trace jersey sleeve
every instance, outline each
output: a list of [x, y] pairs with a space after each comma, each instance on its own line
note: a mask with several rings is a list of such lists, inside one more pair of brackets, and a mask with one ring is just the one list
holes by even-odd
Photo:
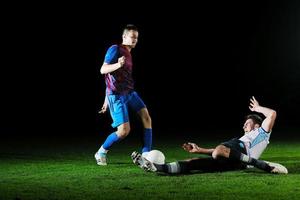
[[271, 133], [271, 129], [269, 132], [265, 131], [262, 127], [259, 127], [259, 133], [270, 134]]
[[107, 51], [105, 57], [104, 62], [108, 64], [112, 64], [117, 62], [119, 52], [118, 51], [118, 46], [116, 45], [114, 45], [110, 47]]

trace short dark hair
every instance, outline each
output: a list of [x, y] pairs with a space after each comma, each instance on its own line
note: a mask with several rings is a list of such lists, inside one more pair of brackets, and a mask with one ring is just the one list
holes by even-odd
[[263, 120], [262, 119], [259, 115], [255, 114], [250, 114], [246, 116], [245, 119], [245, 120], [252, 119], [254, 123], [255, 124], [259, 124], [261, 126]]
[[127, 24], [124, 28], [123, 30], [123, 34], [128, 31], [134, 30], [132, 31], [138, 31], [137, 27], [135, 25], [131, 24]]

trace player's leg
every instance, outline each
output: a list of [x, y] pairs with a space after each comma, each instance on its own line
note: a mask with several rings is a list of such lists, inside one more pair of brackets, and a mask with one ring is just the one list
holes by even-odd
[[232, 162], [227, 159], [214, 159], [211, 157], [201, 157], [199, 158], [195, 158], [187, 160], [180, 161], [169, 163], [162, 165], [160, 165], [154, 164], [158, 172], [163, 172], [169, 174], [177, 174], [198, 173], [222, 172], [226, 171], [239, 170], [244, 169], [247, 167], [239, 162]]
[[150, 151], [152, 147], [152, 123], [151, 118], [145, 104], [136, 92], [132, 92], [130, 95], [130, 99], [128, 102], [128, 106], [136, 112], [139, 116], [142, 122], [144, 128], [143, 135], [143, 142], [142, 153], [145, 153]]
[[259, 169], [263, 170], [267, 172], [273, 172], [274, 168], [274, 167], [271, 166], [266, 162], [265, 161], [256, 159], [249, 156], [234, 149], [230, 149], [229, 155], [229, 159], [235, 160], [239, 160], [249, 165], [251, 165]]
[[258, 160], [247, 155], [246, 156], [246, 151], [244, 147], [242, 146], [243, 144], [242, 142], [236, 139], [234, 139], [217, 146], [211, 156], [215, 159], [219, 159], [217, 158], [222, 157], [227, 158], [233, 161], [240, 161], [249, 165], [256, 167], [265, 171], [270, 172], [274, 169], [273, 168], [265, 162], [260, 160]]
[[143, 144], [142, 153], [149, 152], [151, 150], [152, 146], [152, 125], [151, 118], [147, 109], [148, 108], [142, 108], [139, 112], [138, 110], [138, 115], [139, 115], [143, 124], [144, 129], [143, 136]]
[[101, 146], [99, 150], [96, 152], [95, 157], [96, 160], [98, 165], [107, 165], [107, 161], [106, 157], [109, 150], [113, 145], [115, 143], [126, 137], [129, 133], [130, 129], [130, 125], [129, 122], [126, 122], [126, 123], [119, 125], [116, 132], [114, 132], [109, 135]]
[[195, 172], [207, 172], [220, 171], [223, 169], [219, 164], [219, 162], [211, 157], [206, 157], [202, 158], [196, 158], [185, 160], [168, 163], [162, 165], [154, 164], [157, 170], [157, 172], [161, 172], [169, 174], [185, 174]]
[[213, 157], [200, 158], [196, 158], [187, 160], [179, 161], [163, 164], [156, 164], [149, 161], [140, 154], [137, 152], [133, 152], [131, 156], [133, 162], [141, 168], [146, 171], [161, 173], [172, 174], [185, 174], [190, 173], [195, 171], [198, 172], [209, 172], [224, 171], [231, 170], [242, 169], [241, 165], [239, 163], [238, 165], [234, 164], [228, 164], [227, 160], [218, 159], [218, 160], [211, 158]]
[[109, 95], [108, 98], [110, 113], [113, 120], [112, 127], [117, 127], [117, 131], [112, 133], [109, 135], [101, 146], [99, 150], [96, 152], [95, 157], [96, 160], [98, 165], [104, 165], [108, 164], [106, 159], [107, 153], [114, 143], [118, 142], [119, 141], [128, 135], [130, 131], [130, 128], [129, 119], [127, 106], [123, 96], [119, 95]]

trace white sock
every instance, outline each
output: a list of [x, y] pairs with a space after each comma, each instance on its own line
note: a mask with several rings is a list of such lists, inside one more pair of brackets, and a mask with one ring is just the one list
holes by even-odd
[[105, 149], [104, 149], [102, 145], [98, 151], [98, 154], [102, 153], [106, 153], [105, 154], [109, 151]]
[[168, 172], [171, 173], [175, 173], [175, 174], [180, 172], [181, 169], [179, 163], [177, 162], [173, 162], [168, 164], [167, 163], [168, 168]]
[[244, 154], [241, 154], [241, 160], [244, 162], [249, 163], [251, 160], [249, 156]]

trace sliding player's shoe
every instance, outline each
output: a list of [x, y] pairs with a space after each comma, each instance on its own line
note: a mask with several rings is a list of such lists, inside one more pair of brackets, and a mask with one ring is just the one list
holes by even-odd
[[146, 171], [156, 172], [157, 170], [153, 163], [149, 161], [140, 154], [136, 151], [132, 153], [131, 156], [132, 159], [134, 164], [138, 165], [141, 168]]
[[287, 168], [282, 165], [278, 163], [268, 162], [270, 161], [265, 161], [267, 164], [273, 168], [271, 171], [271, 173], [278, 174], [287, 174], [288, 172]]

